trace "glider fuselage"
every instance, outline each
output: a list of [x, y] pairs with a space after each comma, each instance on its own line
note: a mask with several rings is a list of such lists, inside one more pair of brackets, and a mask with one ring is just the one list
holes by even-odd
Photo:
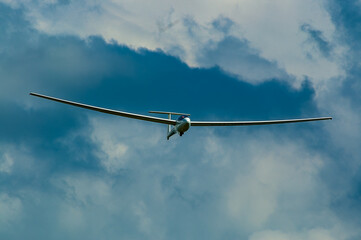
[[168, 139], [173, 135], [177, 133], [181, 136], [190, 128], [191, 124], [191, 122], [189, 116], [185, 115], [181, 115], [176, 121], [176, 123], [170, 132], [168, 133], [167, 138]]

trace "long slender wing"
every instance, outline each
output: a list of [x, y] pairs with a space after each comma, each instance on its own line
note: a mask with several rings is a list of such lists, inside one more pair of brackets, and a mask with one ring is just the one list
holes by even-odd
[[167, 119], [154, 117], [143, 115], [125, 112], [108, 109], [79, 103], [65, 100], [48, 96], [43, 95], [35, 93], [30, 93], [30, 96], [31, 95], [63, 103], [91, 110], [109, 114], [125, 117], [130, 118], [147, 121], [154, 122], [171, 125], [175, 125], [177, 121]]
[[315, 118], [297, 119], [279, 120], [259, 121], [225, 121], [221, 122], [203, 121], [193, 121], [191, 122], [191, 126], [239, 126], [260, 125], [281, 124], [289, 123], [306, 122], [313, 121], [328, 120], [332, 120], [332, 117], [324, 117], [320, 118]]

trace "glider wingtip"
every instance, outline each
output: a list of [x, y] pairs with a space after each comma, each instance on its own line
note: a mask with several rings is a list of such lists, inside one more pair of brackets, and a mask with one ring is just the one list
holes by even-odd
[[41, 97], [42, 95], [34, 92], [30, 92], [29, 95], [34, 96]]

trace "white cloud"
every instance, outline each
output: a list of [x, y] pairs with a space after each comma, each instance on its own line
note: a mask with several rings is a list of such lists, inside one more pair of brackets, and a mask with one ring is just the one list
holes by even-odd
[[[243, 148], [243, 158], [247, 159], [241, 172], [235, 174], [227, 189], [226, 205], [229, 216], [242, 225], [246, 225], [251, 229], [256, 229], [265, 226], [275, 218], [283, 219], [282, 212], [286, 209], [295, 209], [295, 207], [305, 210], [311, 208], [316, 201], [328, 205], [327, 195], [322, 194], [325, 190], [319, 182], [318, 174], [322, 167], [324, 159], [316, 154], [311, 154], [305, 145], [301, 142], [296, 141], [288, 142], [284, 139], [277, 140], [271, 135], [264, 133], [263, 140], [256, 140], [249, 136], [246, 144]], [[303, 215], [313, 215], [317, 212], [304, 212]], [[292, 210], [288, 210], [290, 214], [298, 214]], [[236, 156], [241, 153], [237, 152]]]
[[[104, 118], [91, 118], [90, 125], [92, 140], [104, 154], [98, 156], [100, 162], [107, 162], [110, 155], [114, 157], [114, 162], [121, 162], [120, 166], [124, 169], [138, 172], [136, 183], [140, 192], [128, 191], [121, 194], [135, 195], [125, 199], [117, 205], [120, 209], [141, 196], [142, 201], [137, 201], [131, 205], [132, 217], [137, 223], [140, 231], [150, 236], [154, 233], [153, 229], [168, 218], [163, 210], [179, 206], [179, 213], [182, 220], [188, 213], [196, 217], [198, 209], [193, 214], [187, 206], [201, 206], [208, 211], [208, 215], [216, 214], [218, 221], [222, 218], [225, 225], [231, 224], [236, 229], [242, 229], [251, 235], [251, 239], [273, 239], [277, 237], [287, 239], [315, 239], [334, 235], [329, 232], [339, 224], [339, 218], [332, 213], [330, 202], [332, 198], [319, 176], [324, 167], [324, 163], [328, 161], [327, 156], [308, 148], [307, 144], [301, 140], [289, 139], [285, 135], [276, 137], [272, 132], [264, 131], [249, 133], [233, 132], [228, 136], [219, 136], [209, 129], [201, 129], [193, 133], [187, 132], [192, 135], [190, 140], [184, 136], [165, 141], [161, 126], [127, 120], [120, 119]], [[127, 153], [118, 155], [110, 148], [105, 149], [103, 145], [109, 143], [109, 139], [113, 139], [111, 145], [128, 145]], [[168, 235], [162, 228], [157, 230], [159, 239]], [[118, 198], [113, 193], [104, 195], [111, 202]], [[258, 232], [269, 227], [280, 230], [275, 232]], [[111, 174], [121, 169], [114, 167], [110, 170], [104, 165]], [[337, 231], [344, 234], [346, 227], [342, 226]], [[331, 229], [322, 229], [322, 225], [328, 225]], [[78, 194], [77, 198], [86, 199], [82, 194]], [[183, 155], [181, 149], [187, 149], [187, 154]], [[218, 230], [222, 231], [224, 226], [220, 223]], [[141, 152], [146, 152], [147, 156], [140, 157]], [[83, 187], [94, 184], [84, 183]], [[155, 215], [159, 208], [164, 209]], [[211, 197], [203, 199], [202, 195]], [[160, 187], [160, 182], [166, 186]], [[212, 225], [212, 220], [206, 223]], [[212, 196], [219, 196], [212, 200]]]
[[152, 216], [146, 205], [143, 201], [139, 201], [137, 202], [132, 204], [132, 208], [136, 217], [137, 217], [139, 230], [144, 233], [150, 238], [148, 239], [165, 239], [164, 234], [165, 236], [165, 232], [163, 228], [164, 227], [160, 227], [156, 226], [152, 220]]
[[251, 235], [250, 240], [290, 240], [289, 236], [286, 234], [282, 232], [278, 231], [261, 231], [263, 232], [258, 232]]
[[56, 177], [52, 179], [52, 183], [56, 186], [65, 191], [66, 195], [66, 199], [69, 201], [75, 201], [79, 205], [92, 205], [90, 204], [102, 205], [106, 203], [108, 198], [111, 196], [111, 188], [110, 183], [104, 180], [94, 177], [90, 175], [83, 174], [75, 175], [70, 174], [62, 177]]
[[[251, 0], [206, 1], [202, 0], [192, 1], [172, 1], [158, 0], [157, 2], [124, 0], [120, 1], [111, 0], [99, 1], [71, 1], [65, 4], [52, 1], [48, 2], [38, 1], [22, 3], [28, 11], [29, 18], [33, 20], [39, 30], [52, 34], [73, 34], [85, 37], [92, 35], [100, 35], [109, 41], [114, 39], [120, 43], [136, 48], [143, 47], [153, 50], [159, 48], [166, 52], [179, 57], [191, 66], [209, 66], [198, 60], [210, 44], [219, 43], [226, 35], [235, 37], [240, 40], [247, 39], [250, 43], [250, 48], [259, 51], [259, 55], [266, 60], [274, 63], [281, 69], [277, 71], [284, 71], [302, 81], [306, 75], [313, 81], [320, 84], [332, 77], [343, 75], [342, 66], [338, 64], [339, 56], [342, 56], [342, 46], [338, 46], [335, 41], [335, 28], [328, 13], [324, 7], [322, 0], [291, 1], [285, 0], [278, 0], [270, 2], [266, 0], [255, 1]], [[217, 61], [213, 64], [218, 64], [226, 70], [251, 82], [259, 82], [261, 76], [265, 80], [279, 76], [274, 69], [268, 69], [261, 66], [254, 69], [242, 68], [244, 61], [238, 57], [242, 54], [242, 49], [234, 49], [238, 54], [231, 54], [225, 63]], [[325, 39], [333, 44], [335, 57], [328, 59], [312, 50], [314, 46], [307, 41], [308, 37], [299, 27], [305, 23], [309, 24], [314, 28], [322, 31]], [[214, 27], [212, 23], [221, 17], [225, 17], [233, 22], [226, 33]], [[295, 81], [292, 76], [289, 80], [297, 86], [300, 81]], [[312, 59], [307, 55], [312, 52]]]
[[20, 219], [22, 211], [22, 203], [20, 199], [16, 197], [12, 197], [10, 196], [6, 193], [0, 193], [0, 229], [4, 230], [13, 224], [15, 224], [14, 221], [16, 221]]
[[32, 173], [30, 172], [39, 170], [44, 166], [41, 164], [35, 164], [33, 157], [30, 152], [27, 146], [22, 145], [24, 144], [18, 143], [20, 144], [6, 144], [0, 145], [0, 174], [4, 173], [10, 176], [20, 174], [27, 176]]
[[[57, 206], [51, 213], [54, 218], [53, 224], [62, 232], [69, 233], [73, 236], [82, 235], [91, 233], [91, 239], [99, 238], [104, 232], [103, 231], [107, 226], [111, 224], [112, 215], [117, 215], [124, 211], [124, 202], [114, 189], [114, 182], [108, 178], [94, 175], [90, 173], [82, 172], [77, 173], [72, 173], [58, 174], [50, 179], [52, 187], [63, 193], [56, 195], [55, 201]], [[41, 201], [52, 198], [53, 196], [41, 197]]]
[[314, 228], [298, 232], [285, 232], [274, 230], [267, 230], [254, 233], [250, 236], [249, 240], [321, 240], [319, 239], [326, 240], [338, 240], [349, 239], [353, 235], [345, 231], [340, 231], [340, 227], [336, 227], [332, 228]]
[[124, 168], [137, 164], [138, 157], [142, 155], [142, 151], [148, 150], [156, 146], [161, 141], [166, 139], [161, 136], [159, 129], [153, 126], [148, 127], [143, 124], [133, 120], [114, 118], [100, 117], [98, 118], [90, 118], [91, 141], [95, 144], [99, 146], [99, 149], [94, 151], [101, 163], [108, 172], [112, 172], [114, 173]]
[[100, 151], [97, 151], [97, 155], [99, 159], [102, 159], [102, 164], [108, 171], [113, 172], [118, 170], [125, 165], [127, 160], [126, 156], [128, 148], [127, 144], [120, 143], [117, 138], [118, 135], [113, 134], [115, 129], [110, 131], [106, 131], [106, 126], [103, 121], [103, 123], [99, 123], [99, 119], [92, 119], [91, 123], [93, 128], [93, 131], [91, 135], [91, 138], [93, 142], [100, 145]]
[[9, 154], [5, 153], [1, 156], [0, 157], [0, 172], [10, 173], [14, 162], [13, 158], [9, 155]]
[[[127, 181], [127, 179], [120, 175], [112, 175], [118, 177], [109, 177], [110, 175], [103, 175], [97, 176], [88, 172], [74, 173], [59, 174], [51, 178], [51, 183], [54, 188], [65, 192], [59, 203], [57, 201], [57, 208], [52, 214], [56, 213], [56, 222], [57, 228], [66, 233], [71, 233], [72, 236], [83, 235], [91, 236], [91, 239], [96, 239], [104, 235], [106, 229], [108, 231], [107, 235], [112, 237], [119, 236], [127, 236], [127, 234], [134, 234], [148, 237], [148, 239], [163, 239], [164, 231], [164, 225], [156, 225], [160, 218], [156, 216], [161, 212], [160, 206], [164, 206], [163, 201], [155, 204], [148, 199], [157, 198], [159, 200], [157, 188], [152, 180], [145, 178], [136, 179], [132, 182]], [[139, 185], [147, 185], [145, 181], [152, 182], [146, 190]], [[145, 174], [150, 174], [146, 170]]]
[[[333, 214], [330, 204], [331, 193], [327, 191], [320, 176], [327, 158], [322, 153], [309, 149], [305, 142], [283, 135], [276, 135], [270, 131], [249, 131], [238, 129], [224, 136], [211, 129], [192, 129], [182, 137], [174, 137], [168, 142], [165, 138], [165, 126], [157, 125], [111, 117], [90, 117], [89, 125], [84, 126], [84, 132], [70, 133], [92, 141], [99, 152], [95, 155], [106, 171], [77, 170], [73, 172], [59, 170], [49, 177], [52, 191], [44, 193], [35, 185], [19, 191], [26, 202], [26, 211], [34, 202], [40, 210], [44, 204], [51, 210], [46, 214], [39, 217], [55, 219], [48, 223], [54, 231], [73, 236], [92, 236], [93, 240], [109, 231], [109, 238], [124, 236], [141, 236], [150, 239], [165, 239], [189, 236], [194, 239], [206, 229], [211, 239], [231, 231], [236, 236], [250, 236], [251, 240], [272, 239], [313, 239], [342, 236], [348, 227], [339, 223], [339, 218]], [[8, 202], [6, 208], [9, 216], [19, 212], [19, 201], [15, 200], [7, 195], [3, 195], [4, 202]], [[127, 152], [120, 152], [115, 148], [103, 146], [108, 143], [112, 146], [127, 145]], [[62, 140], [67, 139], [70, 147], [75, 136], [67, 136]], [[13, 207], [9, 202], [16, 202]], [[111, 157], [114, 162], [108, 163]], [[39, 171], [33, 168], [32, 173]]]
[[66, 232], [71, 232], [73, 233], [82, 229], [85, 227], [87, 219], [85, 214], [80, 206], [68, 204], [67, 203], [63, 203], [58, 206], [59, 210], [58, 223], [61, 229]]
[[[360, 149], [361, 137], [360, 133], [361, 131], [361, 127], [360, 108], [355, 108], [352, 103], [352, 99], [347, 96], [343, 96], [337, 91], [342, 88], [341, 83], [335, 83], [329, 87], [329, 88], [319, 92], [317, 102], [319, 107], [322, 111], [327, 112], [334, 117], [333, 121], [325, 126], [329, 133], [331, 141], [335, 143], [336, 146], [341, 146], [346, 152], [354, 154], [358, 154]], [[356, 156], [355, 160], [358, 160]]]

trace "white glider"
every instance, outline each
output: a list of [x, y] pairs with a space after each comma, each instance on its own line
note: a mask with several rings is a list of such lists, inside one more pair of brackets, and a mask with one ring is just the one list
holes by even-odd
[[[137, 119], [147, 121], [160, 123], [168, 125], [167, 138], [168, 139], [173, 135], [177, 133], [181, 136], [192, 126], [239, 126], [262, 125], [278, 124], [291, 123], [304, 122], [326, 120], [332, 120], [332, 117], [311, 118], [299, 119], [274, 120], [260, 121], [191, 121], [189, 117], [190, 114], [170, 112], [152, 111], [148, 113], [168, 114], [168, 119], [149, 116], [125, 112], [103, 108], [84, 104], [70, 101], [48, 96], [35, 93], [29, 93], [31, 95], [67, 104], [87, 109], [105, 113], [119, 116]], [[171, 115], [181, 115], [177, 120], [171, 120]]]

